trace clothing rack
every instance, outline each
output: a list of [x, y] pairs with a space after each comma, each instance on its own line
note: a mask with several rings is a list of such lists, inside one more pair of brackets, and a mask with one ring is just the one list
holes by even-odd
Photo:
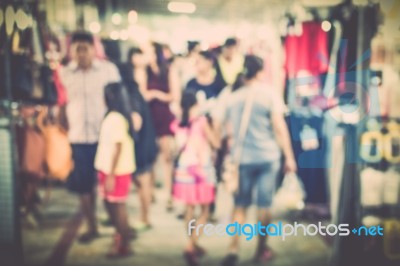
[[[391, 232], [386, 230], [385, 224], [381, 221], [394, 220], [400, 221], [400, 211], [397, 205], [390, 205], [384, 204], [374, 207], [363, 206], [361, 202], [362, 192], [361, 188], [362, 184], [361, 175], [361, 171], [372, 165], [362, 161], [359, 154], [360, 148], [360, 132], [364, 134], [365, 128], [365, 124], [357, 125], [346, 125], [346, 162], [343, 171], [343, 178], [341, 188], [341, 192], [338, 215], [338, 224], [349, 224], [349, 228], [357, 228], [364, 225], [363, 218], [370, 216], [379, 217], [381, 222], [380, 226], [384, 227], [384, 236], [359, 236], [352, 234], [348, 236], [335, 238], [332, 261], [332, 265], [386, 265], [390, 266], [399, 265], [400, 259], [400, 253], [397, 258], [388, 254], [388, 242], [391, 236]], [[375, 169], [386, 170], [388, 165], [387, 161], [386, 163], [373, 164]], [[400, 119], [396, 118], [385, 118], [373, 117], [373, 119], [382, 119], [385, 121], [396, 121], [400, 124]], [[390, 165], [396, 167], [397, 172], [400, 165]], [[370, 120], [372, 118], [367, 118], [366, 121]]]
[[[0, 99], [0, 178], [0, 211], [1, 215], [0, 224], [0, 261], [5, 265], [23, 265], [23, 258], [19, 206], [19, 188], [16, 181], [16, 172], [17, 166], [16, 162], [15, 137], [15, 132], [13, 122], [12, 102], [11, 65], [11, 36], [15, 29], [13, 24], [11, 28], [7, 25], [9, 21], [5, 20], [0, 27], [0, 40], [2, 40], [0, 49], [4, 56], [4, 60], [0, 63], [3, 64], [3, 73], [0, 74], [3, 78], [3, 85], [5, 92], [4, 98]], [[25, 7], [24, 1], [18, 2], [7, 1], [0, 6], [3, 11], [11, 7], [16, 8], [21, 7]], [[9, 30], [2, 30], [6, 28], [13, 29], [11, 33]]]

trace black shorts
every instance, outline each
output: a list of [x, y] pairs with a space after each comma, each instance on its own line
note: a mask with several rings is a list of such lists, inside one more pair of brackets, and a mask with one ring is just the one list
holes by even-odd
[[96, 175], [96, 171], [94, 167], [94, 163], [97, 147], [97, 143], [95, 144], [71, 144], [72, 148], [74, 164], [74, 169], [69, 177], [67, 182], [67, 186], [70, 191], [75, 193], [82, 194], [92, 193], [95, 188], [97, 179]]

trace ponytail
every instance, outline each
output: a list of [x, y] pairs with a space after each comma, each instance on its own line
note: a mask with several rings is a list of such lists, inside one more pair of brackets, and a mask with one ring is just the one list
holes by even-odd
[[180, 127], [188, 127], [190, 123], [189, 119], [189, 112], [191, 108], [197, 104], [197, 100], [195, 92], [194, 92], [190, 90], [184, 92], [181, 99], [181, 103], [180, 103], [182, 111], [182, 115], [181, 120]]
[[256, 56], [252, 55], [247, 55], [245, 58], [244, 62], [243, 71], [237, 75], [237, 77], [233, 85], [232, 86], [232, 91], [235, 91], [241, 87], [245, 85], [245, 82], [254, 78], [259, 72], [263, 70], [264, 66], [263, 60], [260, 58]]

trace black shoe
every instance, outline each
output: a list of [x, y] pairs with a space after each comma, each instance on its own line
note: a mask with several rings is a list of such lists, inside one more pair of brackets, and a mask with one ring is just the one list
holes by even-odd
[[78, 239], [79, 242], [83, 244], [88, 244], [94, 240], [95, 239], [99, 237], [99, 235], [97, 231], [95, 232], [87, 232], [82, 234]]
[[236, 254], [229, 254], [222, 260], [221, 265], [222, 266], [236, 266], [238, 261], [238, 255]]

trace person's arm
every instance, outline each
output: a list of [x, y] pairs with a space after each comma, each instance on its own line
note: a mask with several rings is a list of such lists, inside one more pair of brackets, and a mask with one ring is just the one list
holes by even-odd
[[293, 152], [292, 146], [289, 133], [284, 117], [282, 113], [274, 113], [273, 111], [272, 116], [272, 123], [276, 138], [282, 150], [285, 157], [285, 172], [297, 172], [297, 167]]
[[135, 80], [138, 85], [139, 90], [143, 97], [146, 101], [150, 101], [154, 99], [154, 91], [150, 90], [148, 90], [147, 85], [147, 74], [145, 70], [146, 69], [140, 69], [141, 71], [136, 70], [135, 73]]
[[221, 143], [220, 139], [218, 135], [215, 131], [210, 125], [207, 121], [205, 124], [205, 134], [207, 139], [210, 143], [211, 145], [214, 149], [218, 149], [221, 147]]
[[38, 113], [36, 120], [36, 125], [40, 131], [41, 131], [43, 135], [45, 131], [45, 127], [44, 122], [45, 118], [48, 114], [48, 107], [44, 106], [42, 106]]
[[69, 128], [69, 124], [66, 112], [66, 105], [64, 105], [60, 107], [59, 116], [59, 118], [60, 124], [65, 131], [68, 132]]
[[139, 129], [141, 129], [143, 124], [143, 120], [139, 113], [138, 112], [134, 112], [131, 114], [131, 118], [133, 123], [134, 130], [137, 132], [141, 130]]
[[[58, 119], [62, 128], [66, 131], [64, 132], [68, 132], [69, 128], [69, 123], [67, 113], [67, 106], [69, 98], [68, 96], [67, 96], [66, 103], [61, 106], [58, 115]], [[65, 68], [61, 67], [59, 69], [59, 80], [60, 84], [64, 87], [66, 95], [69, 95], [68, 94], [68, 88], [64, 85], [64, 81], [65, 71], [64, 73]]]
[[115, 146], [114, 153], [112, 156], [112, 162], [110, 172], [107, 176], [105, 182], [105, 190], [108, 192], [110, 192], [114, 190], [115, 184], [115, 172], [121, 153], [122, 147], [122, 143], [116, 143]]

